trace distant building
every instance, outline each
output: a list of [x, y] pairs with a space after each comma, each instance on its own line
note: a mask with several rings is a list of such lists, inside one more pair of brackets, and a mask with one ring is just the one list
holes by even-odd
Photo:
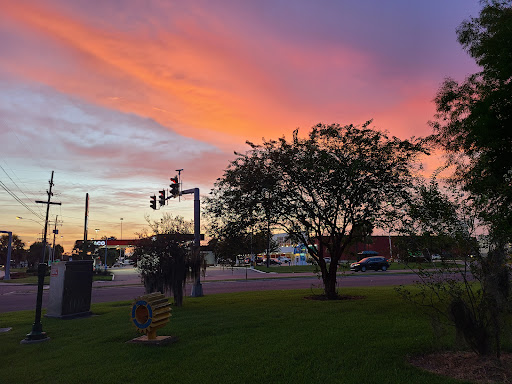
[[[399, 250], [397, 246], [399, 237], [397, 236], [369, 236], [367, 242], [356, 242], [345, 252], [341, 259], [342, 260], [356, 260], [362, 257], [357, 255], [363, 251], [373, 251], [387, 258], [399, 258]], [[295, 244], [290, 241], [287, 234], [282, 233], [273, 235], [273, 239], [279, 246], [279, 251], [272, 254], [272, 257], [277, 257], [281, 256], [292, 257], [301, 253], [306, 253], [306, 258], [310, 258], [302, 244]], [[327, 258], [329, 256], [327, 251], [326, 256]]]

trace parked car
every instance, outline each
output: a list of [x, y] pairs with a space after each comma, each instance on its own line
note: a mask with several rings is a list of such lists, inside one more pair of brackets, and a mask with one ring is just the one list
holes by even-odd
[[290, 264], [291, 262], [290, 258], [283, 256], [281, 256], [278, 258], [279, 262], [286, 264]]
[[432, 254], [431, 256], [431, 260], [433, 261], [437, 260], [441, 260], [441, 256], [438, 254]]
[[389, 264], [387, 260], [383, 257], [366, 257], [357, 262], [350, 264], [350, 270], [356, 271], [360, 271], [364, 272], [367, 270], [380, 270], [385, 271], [389, 268]]
[[[281, 265], [281, 262], [276, 258], [270, 258], [270, 265]], [[267, 261], [267, 259], [265, 258], [262, 259], [262, 264], [265, 265]]]

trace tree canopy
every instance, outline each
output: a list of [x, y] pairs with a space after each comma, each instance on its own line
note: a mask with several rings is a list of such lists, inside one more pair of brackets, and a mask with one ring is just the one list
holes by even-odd
[[[223, 260], [232, 264], [236, 264], [236, 256], [242, 256], [253, 255], [265, 252], [268, 246], [268, 234], [264, 231], [250, 233], [246, 232], [234, 233], [227, 231], [221, 234], [214, 234], [214, 237], [209, 241], [208, 245], [212, 248], [217, 260]], [[277, 243], [271, 239], [270, 244], [270, 252], [276, 252], [278, 248]]]
[[[445, 80], [435, 98], [437, 112], [432, 125], [434, 129], [433, 142], [449, 153], [447, 166], [454, 165], [456, 170], [450, 180], [452, 187], [461, 188], [464, 199], [461, 203], [440, 193], [435, 183], [421, 191], [416, 217], [420, 230], [436, 234], [439, 240], [444, 237], [463, 252], [464, 257], [475, 261], [459, 267], [459, 280], [443, 274], [443, 280], [425, 285], [436, 298], [432, 303], [442, 302], [443, 297], [447, 298], [448, 306], [444, 308], [459, 332], [463, 334], [468, 345], [479, 354], [485, 355], [495, 352], [499, 359], [507, 317], [510, 313], [509, 300], [510, 293], [509, 269], [506, 264], [507, 245], [512, 239], [512, 29], [512, 0], [488, 0], [482, 1], [483, 7], [478, 17], [464, 21], [457, 30], [458, 41], [481, 68], [480, 72], [473, 74], [460, 83], [450, 78]], [[468, 225], [471, 221], [479, 223], [489, 235], [487, 240], [488, 252], [480, 253], [479, 247], [469, 236]], [[468, 209], [473, 212], [469, 215], [470, 221], [464, 219], [463, 211]], [[466, 270], [469, 264], [471, 274], [468, 278]], [[476, 256], [469, 258], [468, 252]]]
[[189, 234], [193, 232], [193, 221], [187, 221], [181, 216], [173, 216], [168, 213], [164, 213], [160, 220], [151, 220], [145, 217], [152, 232], [146, 230], [139, 234], [139, 241], [135, 248], [133, 257], [137, 262], [137, 267], [140, 273], [147, 293], [157, 292], [173, 294], [175, 305], [181, 306], [183, 302], [183, 290], [187, 277], [195, 280], [201, 270], [201, 257], [196, 253], [200, 250], [192, 251], [191, 242], [177, 241], [174, 235], [183, 234]]
[[[369, 128], [371, 120], [361, 126], [333, 124], [329, 125], [319, 124], [313, 127], [305, 138], [301, 138], [297, 130], [291, 140], [281, 139], [264, 141], [260, 145], [248, 143], [252, 148], [244, 154], [236, 153], [237, 158], [230, 163], [223, 176], [217, 182], [207, 203], [207, 213], [211, 219], [214, 227], [233, 226], [234, 222], [241, 230], [257, 225], [263, 227], [270, 222], [275, 229], [286, 232], [295, 242], [307, 245], [310, 253], [320, 266], [326, 297], [336, 298], [336, 276], [337, 262], [351, 243], [362, 238], [375, 228], [388, 226], [408, 198], [408, 191], [412, 177], [411, 166], [416, 156], [424, 151], [420, 140], [401, 140], [395, 137], [388, 137], [385, 133]], [[329, 255], [331, 262], [328, 269], [325, 259]]]
[[433, 122], [436, 143], [451, 154], [450, 163], [457, 165], [454, 180], [474, 196], [480, 208], [480, 219], [489, 225], [491, 236], [503, 244], [511, 239], [512, 225], [512, 117], [512, 0], [489, 0], [483, 2], [484, 6], [478, 18], [472, 18], [463, 22], [457, 30], [458, 41], [483, 69], [460, 83], [450, 78], [444, 81], [435, 99], [437, 113]]
[[[11, 259], [18, 262], [24, 258], [26, 253], [25, 248], [25, 243], [21, 240], [19, 236], [15, 234], [12, 234], [11, 255]], [[6, 264], [8, 248], [9, 238], [8, 234], [3, 234], [5, 235], [0, 236], [0, 264]]]

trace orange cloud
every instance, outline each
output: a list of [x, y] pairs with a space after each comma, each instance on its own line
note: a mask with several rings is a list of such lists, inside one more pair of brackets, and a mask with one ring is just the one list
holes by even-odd
[[[221, 22], [209, 19], [208, 30], [189, 20], [176, 22], [175, 31], [156, 25], [157, 37], [151, 36], [143, 27], [134, 27], [129, 33], [106, 27], [91, 26], [77, 15], [66, 14], [57, 9], [35, 3], [13, 3], [6, 4], [5, 14], [56, 44], [70, 62], [64, 71], [55, 71], [48, 65], [35, 67], [11, 63], [11, 70], [33, 79], [44, 82], [61, 91], [79, 96], [91, 102], [111, 108], [152, 118], [184, 135], [213, 142], [226, 150], [231, 149], [234, 142], [279, 136], [299, 126], [308, 127], [330, 116], [341, 117], [345, 124], [352, 115], [348, 113], [332, 114], [333, 99], [344, 100], [341, 111], [352, 110], [353, 96], [347, 91], [354, 83], [349, 74], [354, 70], [370, 70], [369, 59], [366, 54], [338, 46], [319, 44], [307, 51], [300, 45], [284, 45], [270, 35], [259, 36], [250, 44], [238, 37]], [[340, 78], [331, 79], [333, 70]]]

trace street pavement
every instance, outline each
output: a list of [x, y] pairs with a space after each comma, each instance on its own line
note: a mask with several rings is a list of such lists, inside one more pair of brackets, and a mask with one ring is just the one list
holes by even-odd
[[[227, 268], [218, 266], [207, 268], [205, 276], [201, 276], [204, 295], [233, 292], [268, 290], [307, 289], [312, 289], [319, 293], [322, 288], [322, 283], [315, 273], [264, 273], [251, 268]], [[135, 268], [113, 268], [114, 277], [112, 281], [94, 281], [91, 298], [92, 303], [132, 300], [139, 296], [144, 294], [144, 288]], [[406, 271], [397, 271], [389, 270], [385, 272], [349, 273], [337, 280], [340, 287], [370, 286], [410, 284], [417, 280], [417, 276]], [[0, 313], [23, 310], [35, 310], [37, 286], [13, 283], [0, 282]], [[45, 286], [43, 293], [43, 308], [47, 306], [49, 286]], [[191, 292], [192, 285], [188, 283], [185, 289], [186, 295]]]

